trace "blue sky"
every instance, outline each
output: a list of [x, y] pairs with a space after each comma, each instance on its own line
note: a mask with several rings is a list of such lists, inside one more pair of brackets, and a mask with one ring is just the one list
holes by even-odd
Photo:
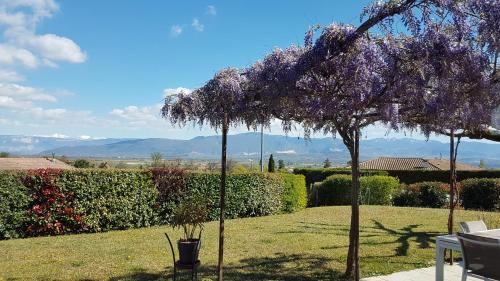
[[[185, 138], [216, 133], [207, 128], [176, 128], [160, 118], [159, 111], [164, 95], [182, 89], [189, 90], [200, 86], [218, 70], [228, 66], [245, 67], [261, 58], [275, 47], [285, 47], [302, 43], [304, 32], [313, 24], [327, 25], [333, 21], [358, 24], [360, 11], [369, 1], [344, 1], [318, 0], [312, 5], [310, 1], [118, 1], [0, 0], [0, 134], [47, 135], [79, 137], [152, 137]], [[381, 126], [374, 126], [365, 132], [367, 138], [383, 137], [387, 130]], [[274, 122], [270, 133], [281, 134], [279, 122]], [[404, 137], [402, 133], [390, 133], [388, 137]], [[247, 131], [243, 128], [235, 128], [232, 133]], [[298, 128], [294, 135], [302, 134]], [[417, 134], [412, 135], [417, 138], [423, 138]]]

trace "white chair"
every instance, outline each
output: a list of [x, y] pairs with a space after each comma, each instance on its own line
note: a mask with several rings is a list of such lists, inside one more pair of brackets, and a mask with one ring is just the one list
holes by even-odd
[[458, 233], [457, 236], [460, 242], [463, 260], [463, 266], [462, 281], [466, 281], [469, 275], [484, 280], [500, 280], [500, 240], [491, 238], [482, 237], [471, 234]]
[[476, 221], [460, 222], [459, 225], [460, 229], [462, 233], [471, 233], [480, 231], [484, 231], [488, 230], [486, 225], [485, 224], [482, 220], [478, 220], [480, 221]]

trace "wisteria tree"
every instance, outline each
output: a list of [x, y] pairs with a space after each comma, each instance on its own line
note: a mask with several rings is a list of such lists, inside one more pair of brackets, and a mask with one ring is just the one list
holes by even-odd
[[227, 146], [227, 135], [230, 126], [236, 126], [245, 123], [249, 126], [253, 125], [251, 120], [254, 120], [248, 109], [242, 87], [243, 78], [240, 74], [238, 69], [232, 68], [228, 68], [219, 72], [201, 88], [197, 89], [191, 94], [180, 93], [179, 95], [167, 97], [164, 105], [162, 109], [162, 116], [170, 120], [172, 123], [184, 126], [190, 121], [201, 126], [208, 125], [216, 130], [221, 130], [222, 136], [221, 159], [220, 211], [218, 270], [218, 280], [223, 281], [224, 234], [226, 175], [226, 168], [227, 160], [226, 156]]
[[356, 36], [356, 29], [352, 26], [333, 24], [325, 28], [317, 40], [313, 44], [312, 31], [307, 34], [305, 48], [291, 47], [285, 50], [277, 49], [261, 61], [256, 63], [247, 73], [252, 95], [266, 105], [282, 105], [268, 107], [276, 109], [271, 114], [284, 121], [284, 127], [288, 130], [292, 121], [301, 123], [307, 132], [318, 131], [340, 136], [351, 154], [352, 168], [352, 211], [348, 259], [346, 275], [352, 279], [359, 280], [359, 196], [360, 188], [359, 157], [360, 137], [362, 128], [378, 121], [393, 122], [397, 116], [393, 108], [390, 87], [392, 80], [391, 74], [397, 62], [389, 54], [394, 48], [392, 38], [370, 38], [364, 35], [351, 42], [349, 48], [332, 57], [329, 48], [333, 45], [350, 40], [350, 36]]

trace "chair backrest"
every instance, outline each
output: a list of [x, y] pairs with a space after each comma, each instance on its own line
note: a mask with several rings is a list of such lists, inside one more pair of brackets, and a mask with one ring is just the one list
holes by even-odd
[[487, 226], [485, 224], [482, 220], [479, 220], [477, 221], [460, 222], [459, 225], [462, 232], [463, 233], [469, 233], [481, 231], [485, 231], [487, 230]]
[[499, 264], [500, 258], [500, 240], [498, 239], [484, 237], [468, 234], [458, 233], [457, 236], [460, 241], [465, 268], [471, 271], [471, 273], [488, 278], [496, 279], [500, 279], [500, 268]]

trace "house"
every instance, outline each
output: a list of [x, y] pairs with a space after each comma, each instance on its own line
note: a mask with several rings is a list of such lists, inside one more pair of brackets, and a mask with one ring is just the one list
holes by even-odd
[[[449, 170], [449, 160], [445, 159], [432, 159], [405, 157], [381, 157], [365, 161], [360, 163], [360, 169], [386, 170]], [[456, 170], [482, 170], [481, 168], [467, 164], [456, 162]]]
[[74, 167], [63, 162], [59, 160], [51, 158], [29, 158], [14, 157], [10, 158], [0, 158], [0, 170], [32, 170], [44, 168], [65, 169], [65, 170], [70, 169], [75, 169]]

